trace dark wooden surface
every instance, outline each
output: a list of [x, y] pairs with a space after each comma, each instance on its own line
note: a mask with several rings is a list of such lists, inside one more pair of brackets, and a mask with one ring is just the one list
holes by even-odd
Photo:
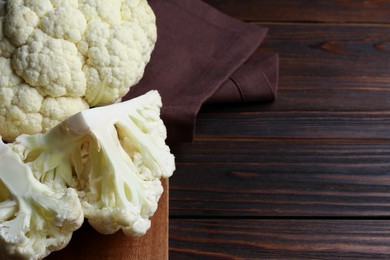
[[198, 117], [195, 143], [183, 144], [173, 148], [177, 158], [177, 171], [170, 181], [170, 255], [171, 259], [356, 259], [390, 259], [390, 1], [342, 0], [319, 1], [205, 0], [212, 6], [238, 19], [268, 27], [270, 31], [261, 49], [273, 50], [280, 53], [280, 80], [278, 98], [273, 104], [223, 105], [204, 107]]

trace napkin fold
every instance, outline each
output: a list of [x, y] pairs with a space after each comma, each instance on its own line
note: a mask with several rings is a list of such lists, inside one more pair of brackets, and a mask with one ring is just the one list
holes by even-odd
[[270, 52], [256, 52], [267, 33], [267, 28], [241, 22], [230, 17], [218, 11], [199, 0], [148, 0], [156, 16], [158, 32], [158, 39], [150, 61], [145, 70], [145, 74], [139, 83], [131, 88], [125, 99], [141, 95], [152, 89], [158, 90], [163, 99], [163, 107], [160, 113], [168, 131], [167, 143], [171, 145], [192, 140], [194, 135], [196, 117], [203, 103], [252, 102], [273, 101], [276, 96], [278, 77], [278, 54]]

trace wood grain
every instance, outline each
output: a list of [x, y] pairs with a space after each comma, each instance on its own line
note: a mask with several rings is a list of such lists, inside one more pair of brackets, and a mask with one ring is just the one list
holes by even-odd
[[229, 220], [189, 220], [173, 219], [170, 224], [172, 246], [170, 248], [170, 259], [352, 259], [387, 259], [390, 254], [390, 222], [385, 220], [261, 220], [249, 220], [245, 219]]
[[232, 138], [230, 139], [237, 139], [276, 138], [283, 139], [295, 138], [326, 139], [373, 139], [388, 140], [390, 137], [390, 113], [378, 111], [372, 112], [358, 112], [350, 111], [346, 112], [328, 111], [281, 111], [259, 110], [256, 113], [253, 109], [245, 111], [245, 107], [241, 107], [234, 112], [230, 107], [230, 113], [222, 113], [218, 111], [209, 111], [201, 114], [198, 118], [196, 130], [196, 140], [210, 140]]
[[257, 0], [204, 0], [210, 4], [231, 16], [271, 29], [259, 52], [267, 48], [280, 54], [280, 78], [277, 102], [265, 104], [235, 104], [204, 106], [198, 116], [195, 143], [178, 145], [174, 150], [178, 163], [177, 170], [171, 181], [170, 255], [172, 259], [389, 259], [390, 171], [390, 95], [390, 6], [388, 1], [342, 0], [317, 1]]
[[280, 83], [276, 102], [267, 104], [227, 105], [220, 105], [204, 107], [201, 112], [197, 122], [197, 136], [202, 140], [218, 137], [223, 138], [342, 138], [388, 139], [389, 134], [390, 104], [389, 100], [390, 80], [389, 76], [390, 66], [390, 55], [386, 46], [390, 39], [390, 32], [388, 27], [375, 26], [347, 26], [292, 24], [269, 25], [270, 33], [264, 46], [280, 53], [281, 59]]
[[[382, 91], [382, 94], [387, 94], [390, 86], [388, 72], [390, 68], [390, 27], [329, 24], [276, 24], [262, 23], [269, 28], [269, 33], [262, 47], [272, 49], [280, 54], [280, 89], [297, 90], [305, 93], [311, 90], [328, 89], [336, 98], [338, 90], [346, 90], [357, 91], [356, 95], [360, 94], [364, 96], [369, 91]], [[279, 98], [284, 96], [284, 93], [280, 93]]]
[[167, 180], [163, 180], [164, 192], [159, 202], [159, 207], [152, 219], [152, 226], [145, 236], [138, 238], [132, 238], [125, 236], [122, 232], [118, 232], [112, 235], [102, 235], [95, 231], [92, 227], [85, 223], [82, 228], [75, 232], [71, 241], [67, 247], [60, 251], [52, 253], [47, 259], [96, 260], [126, 260], [141, 259], [143, 260], [168, 259], [168, 201], [169, 193], [168, 189], [169, 185]]
[[390, 11], [390, 6], [388, 1], [384, 0], [334, 0], [318, 1], [296, 0], [292, 1], [286, 0], [281, 0], [277, 1], [271, 0], [247, 0], [243, 1], [237, 0], [203, 0], [207, 3], [227, 14], [241, 20], [258, 21], [274, 21], [325, 22], [352, 23], [389, 23], [390, 19], [389, 15]]
[[198, 216], [239, 217], [277, 216], [290, 217], [305, 216], [316, 217], [330, 216], [334, 217], [355, 216], [390, 216], [390, 159], [390, 142], [353, 142], [334, 140], [311, 141], [307, 140], [292, 141], [286, 140], [266, 140], [229, 140], [197, 142], [191, 145], [183, 145], [175, 149], [178, 165], [177, 172], [171, 180], [170, 215], [194, 217]]

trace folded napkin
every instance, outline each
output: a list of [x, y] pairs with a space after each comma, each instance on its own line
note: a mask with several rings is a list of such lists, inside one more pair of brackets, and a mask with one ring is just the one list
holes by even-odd
[[163, 104], [161, 114], [168, 131], [167, 143], [171, 145], [182, 142], [188, 142], [192, 140], [194, 135], [196, 117], [202, 105], [208, 103], [269, 101], [275, 99], [278, 77], [278, 55], [270, 52], [255, 52], [268, 32], [265, 28], [241, 22], [223, 14], [199, 0], [148, 0], [156, 15], [158, 32], [158, 39], [150, 62], [147, 66], [143, 78], [137, 85], [132, 87], [125, 99], [135, 97], [153, 89], [158, 90], [162, 96]]

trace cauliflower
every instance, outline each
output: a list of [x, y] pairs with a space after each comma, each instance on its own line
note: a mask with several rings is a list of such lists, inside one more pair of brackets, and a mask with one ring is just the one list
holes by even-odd
[[[139, 81], [149, 60], [157, 37], [155, 17], [146, 0], [9, 0], [0, 2], [0, 133], [5, 141], [12, 141], [20, 134], [31, 134], [45, 132], [70, 116], [92, 106], [111, 104], [119, 100], [128, 92], [129, 88]], [[19, 100], [29, 100], [27, 105]]]
[[165, 142], [166, 136], [166, 130], [160, 116], [161, 99], [157, 91], [152, 91], [142, 96], [125, 102], [107, 106], [85, 110], [71, 117], [44, 134], [28, 135], [21, 135], [10, 146], [30, 167], [36, 179], [55, 190], [62, 190], [69, 187], [76, 189], [80, 198], [84, 213], [90, 224], [98, 231], [104, 234], [110, 234], [122, 229], [125, 234], [133, 236], [144, 235], [150, 226], [149, 217], [153, 215], [157, 208], [158, 201], [163, 191], [160, 178], [171, 176], [175, 169], [174, 158]]
[[67, 245], [71, 238], [72, 232], [80, 227], [84, 219], [81, 205], [75, 190], [70, 188], [55, 192], [51, 189], [34, 178], [33, 174], [28, 166], [22, 162], [18, 155], [12, 151], [10, 147], [3, 143], [0, 137], [0, 252], [1, 256], [14, 257], [25, 259], [40, 259], [48, 255], [53, 251], [61, 249]]

